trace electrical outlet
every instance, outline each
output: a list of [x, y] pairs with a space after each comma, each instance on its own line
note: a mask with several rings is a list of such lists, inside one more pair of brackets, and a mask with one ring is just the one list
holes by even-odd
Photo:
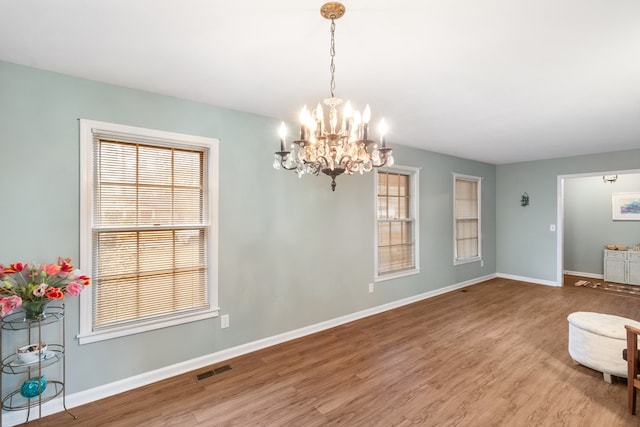
[[369, 293], [373, 293], [374, 291], [374, 285], [373, 283], [369, 283]]
[[229, 326], [229, 316], [227, 313], [226, 315], [222, 315], [220, 318], [221, 324], [221, 328], [228, 328]]
[[555, 232], [556, 230], [556, 225], [554, 224], [550, 224], [549, 229], [550, 232]]
[[484, 260], [481, 260], [480, 266], [483, 267], [484, 267]]

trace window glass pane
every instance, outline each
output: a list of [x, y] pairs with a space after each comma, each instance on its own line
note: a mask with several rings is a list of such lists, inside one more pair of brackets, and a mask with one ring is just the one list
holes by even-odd
[[391, 271], [391, 247], [379, 247], [378, 250], [378, 272], [383, 273]]
[[399, 218], [399, 201], [397, 197], [389, 197], [388, 204], [388, 218], [390, 219], [394, 219]]
[[138, 225], [167, 225], [172, 224], [172, 188], [138, 187]]
[[176, 269], [197, 271], [205, 269], [205, 249], [206, 234], [204, 230], [200, 229], [192, 230], [179, 230], [175, 231], [175, 257], [174, 261]]
[[466, 239], [458, 240], [457, 244], [457, 248], [458, 258], [468, 258], [478, 256], [478, 239], [472, 238]]
[[96, 145], [97, 152], [96, 154], [99, 161], [96, 173], [98, 181], [102, 183], [107, 182], [123, 184], [132, 184], [137, 181], [136, 174], [136, 145], [107, 141], [102, 141]]
[[192, 151], [174, 150], [174, 185], [181, 186], [201, 188], [203, 184], [203, 158], [202, 153]]
[[95, 206], [94, 215], [94, 223], [97, 225], [111, 226], [120, 224], [125, 225], [135, 225], [137, 222], [136, 197], [137, 193], [135, 186], [128, 186], [106, 185], [98, 186], [99, 190], [94, 201]]
[[173, 224], [191, 224], [203, 222], [203, 212], [204, 210], [202, 204], [203, 195], [201, 189], [183, 188], [178, 188], [174, 190], [173, 199]]
[[379, 196], [377, 199], [377, 218], [380, 219], [388, 219], [387, 211], [388, 211], [387, 197], [385, 196]]
[[380, 195], [387, 195], [388, 181], [388, 174], [383, 172], [379, 172], [377, 177], [378, 179], [378, 185], [377, 194]]
[[409, 197], [403, 197], [399, 199], [398, 210], [398, 218], [410, 218], [410, 201]]
[[480, 253], [479, 244], [480, 246], [479, 233], [480, 224], [479, 219], [479, 185], [480, 179], [471, 179], [455, 178], [455, 239], [456, 259], [460, 259], [478, 257]]
[[138, 156], [137, 160], [138, 174], [138, 182], [142, 185], [148, 184], [153, 185], [171, 185], [173, 176], [172, 165], [172, 150], [166, 148], [138, 146]]
[[379, 223], [378, 226], [378, 245], [381, 247], [390, 245], [391, 240], [390, 237], [391, 234], [390, 229], [391, 231], [390, 223]]
[[397, 245], [403, 243], [402, 223], [398, 222], [394, 222], [390, 223], [390, 244], [393, 245]]
[[404, 269], [412, 267], [414, 263], [413, 254], [413, 245], [404, 245], [399, 248], [399, 256], [397, 260], [397, 269]]
[[411, 222], [403, 222], [403, 243], [413, 243], [413, 223]]
[[400, 270], [413, 267], [414, 263], [413, 254], [413, 245], [398, 245], [391, 247], [390, 255], [390, 259], [389, 266], [390, 270]]
[[398, 194], [399, 179], [397, 174], [387, 174], [388, 178], [388, 194], [393, 196], [397, 196]]
[[409, 176], [407, 175], [398, 175], [398, 195], [401, 196], [407, 196], [409, 193]]

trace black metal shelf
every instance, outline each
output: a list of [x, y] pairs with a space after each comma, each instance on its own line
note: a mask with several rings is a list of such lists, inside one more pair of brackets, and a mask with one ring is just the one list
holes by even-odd
[[20, 308], [16, 310], [2, 319], [2, 329], [9, 330], [22, 330], [40, 327], [57, 322], [63, 319], [64, 315], [64, 307], [62, 304], [50, 303], [45, 310], [43, 318], [34, 320], [26, 319], [24, 310]]
[[[30, 398], [22, 395], [20, 389], [11, 392], [2, 398], [0, 402], [0, 410], [13, 411], [26, 410], [26, 422], [29, 422], [32, 414], [32, 408], [37, 408], [37, 417], [40, 418], [43, 404], [62, 395], [62, 404], [65, 411], [75, 419], [78, 418], [67, 409], [64, 383], [66, 378], [65, 347], [65, 336], [64, 301], [52, 301], [46, 307], [43, 314], [36, 319], [27, 319], [24, 309], [20, 308], [0, 319], [0, 331], [10, 331], [17, 332], [22, 331], [29, 344], [36, 342], [41, 342], [44, 337], [43, 326], [59, 323], [60, 329], [59, 334], [62, 344], [48, 343], [47, 348], [39, 360], [32, 363], [24, 364], [18, 362], [16, 350], [4, 356], [0, 362], [0, 394], [2, 390], [2, 375], [24, 375], [26, 379], [42, 377], [45, 368], [61, 362], [62, 380], [51, 380], [47, 378], [47, 387], [38, 395]], [[4, 354], [2, 347], [2, 339], [0, 339], [0, 355]], [[2, 427], [2, 417], [0, 417], [0, 427]], [[46, 335], [50, 335], [52, 331], [48, 331]]]
[[60, 381], [53, 380], [47, 381], [47, 385], [44, 391], [39, 396], [28, 398], [21, 395], [20, 390], [17, 390], [7, 395], [2, 401], [2, 408], [8, 411], [14, 411], [27, 409], [47, 402], [59, 396], [64, 391], [64, 384]]
[[15, 353], [6, 356], [2, 361], [2, 373], [11, 374], [19, 374], [29, 372], [33, 370], [40, 370], [52, 365], [62, 360], [64, 356], [64, 347], [59, 344], [48, 344], [46, 353], [45, 351], [40, 359], [32, 363], [25, 364], [17, 362], [17, 354]]

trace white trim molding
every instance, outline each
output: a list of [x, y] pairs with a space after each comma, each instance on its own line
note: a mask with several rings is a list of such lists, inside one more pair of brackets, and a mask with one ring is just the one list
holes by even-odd
[[564, 274], [582, 277], [604, 280], [604, 275], [602, 274], [598, 274], [582, 272], [570, 271], [566, 270], [565, 269]]
[[[454, 266], [475, 262], [483, 262], [482, 251], [482, 187], [483, 177], [456, 173], [454, 171], [453, 176], [453, 231], [453, 264]], [[457, 225], [459, 218], [457, 208], [457, 184], [458, 180], [464, 181], [475, 182], [477, 186], [477, 244], [477, 255], [470, 257], [463, 258], [458, 256], [458, 229]], [[466, 219], [474, 219], [472, 218], [463, 218]]]
[[218, 202], [219, 180], [218, 173], [219, 139], [205, 137], [84, 119], [79, 119], [80, 137], [80, 269], [88, 274], [92, 275], [94, 270], [93, 223], [94, 168], [93, 147], [96, 140], [104, 137], [129, 142], [137, 142], [169, 147], [182, 147], [207, 152], [205, 174], [207, 194], [206, 199], [208, 204], [204, 210], [208, 219], [197, 225], [207, 230], [208, 237], [206, 242], [208, 283], [206, 307], [185, 313], [173, 312], [165, 316], [146, 320], [142, 319], [134, 323], [124, 323], [102, 330], [94, 329], [93, 320], [95, 306], [93, 290], [81, 293], [80, 298], [80, 331], [77, 337], [81, 345], [214, 317], [219, 316], [218, 295]]
[[499, 273], [495, 275], [500, 278], [504, 278], [516, 281], [528, 282], [529, 283], [538, 284], [555, 287], [562, 287], [562, 281], [556, 282], [545, 280], [514, 275]]

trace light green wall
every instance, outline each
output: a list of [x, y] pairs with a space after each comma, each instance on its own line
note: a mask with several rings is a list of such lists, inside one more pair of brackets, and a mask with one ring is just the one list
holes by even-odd
[[[67, 392], [74, 393], [190, 359], [496, 272], [495, 166], [404, 147], [393, 149], [397, 164], [420, 167], [422, 274], [378, 283], [374, 293], [368, 294], [368, 285], [373, 279], [374, 198], [373, 174], [339, 177], [336, 192], [331, 192], [329, 178], [308, 176], [299, 179], [292, 173], [272, 170], [271, 163], [277, 144], [277, 120], [0, 62], [0, 144], [2, 155], [0, 190], [2, 194], [0, 262], [30, 261], [49, 262], [61, 255], [79, 259], [79, 118], [102, 121], [210, 137], [220, 138], [219, 298], [222, 314], [230, 314], [231, 328], [220, 330], [218, 318], [83, 346], [77, 345], [78, 321], [78, 299], [67, 300]], [[483, 239], [484, 268], [477, 263], [454, 267], [452, 263], [452, 176], [454, 172], [483, 177]], [[15, 339], [3, 334], [4, 352], [16, 346]]]
[[564, 181], [564, 270], [568, 271], [602, 275], [604, 271], [603, 266], [603, 245], [608, 244], [625, 244], [630, 247], [636, 244], [640, 244], [640, 221], [612, 221], [612, 193], [640, 192], [640, 174], [620, 174], [618, 179], [614, 184], [604, 183], [601, 176], [569, 178]]
[[[606, 171], [636, 170], [640, 164], [640, 149], [617, 152], [510, 164], [497, 166], [496, 175], [497, 184], [496, 189], [497, 196], [496, 213], [498, 227], [497, 232], [497, 271], [502, 274], [511, 275], [544, 281], [556, 282], [558, 269], [557, 232], [549, 232], [549, 225], [557, 223], [558, 209], [558, 176]], [[530, 197], [530, 207], [520, 207], [520, 197], [526, 191]]]

